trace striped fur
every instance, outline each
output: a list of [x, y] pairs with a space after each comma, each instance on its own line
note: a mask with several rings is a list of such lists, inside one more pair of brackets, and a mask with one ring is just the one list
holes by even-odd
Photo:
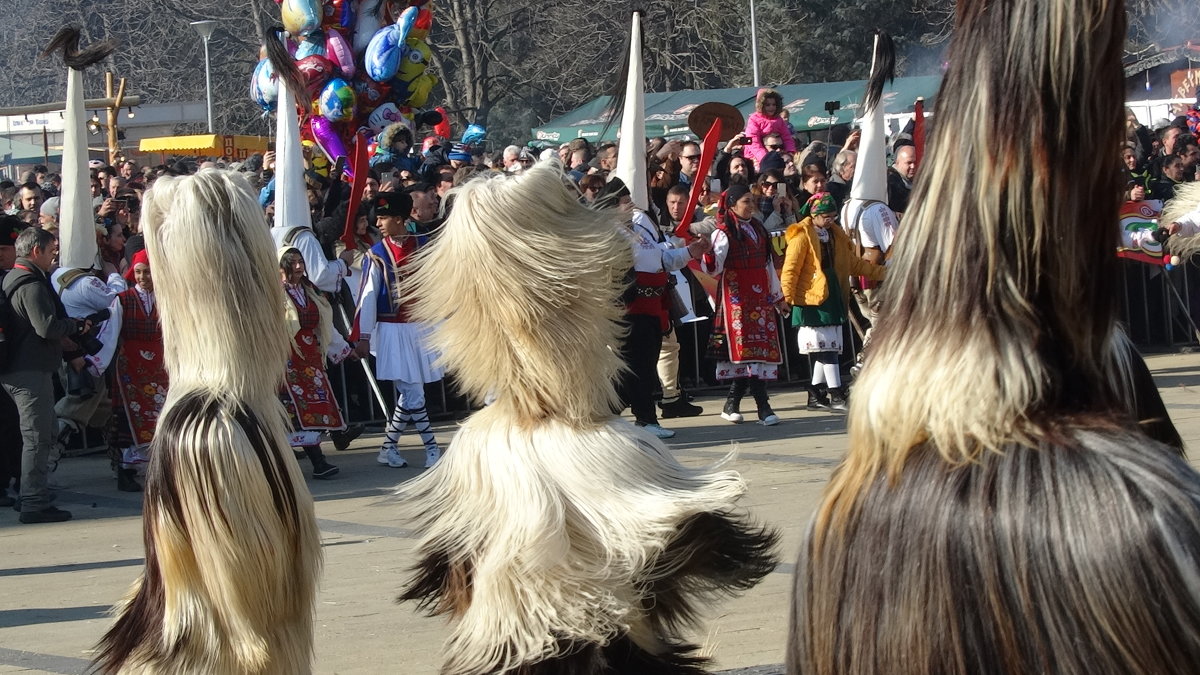
[[1152, 440], [1179, 441], [1145, 367], [1116, 325], [1119, 174], [1112, 154], [1121, 134], [1126, 6], [1119, 0], [959, 0], [947, 73], [938, 96], [936, 125], [892, 259], [874, 344], [851, 401], [849, 454], [835, 473], [802, 547], [796, 573], [788, 665], [790, 675], [971, 675], [1192, 673], [1200, 656], [1200, 478], [1175, 448]]
[[408, 291], [418, 293], [416, 316], [432, 324], [445, 361], [467, 391], [481, 398], [492, 393], [496, 401], [467, 420], [436, 467], [398, 489], [398, 496], [421, 534], [421, 561], [402, 599], [418, 601], [425, 610], [451, 618], [443, 674], [517, 673], [523, 675], [600, 675], [611, 672], [686, 675], [704, 672], [703, 661], [678, 633], [696, 622], [697, 607], [751, 587], [774, 567], [775, 534], [732, 514], [745, 488], [737, 472], [714, 468], [692, 469], [680, 465], [661, 441], [612, 415], [613, 379], [620, 365], [611, 348], [619, 338], [616, 282], [630, 265], [630, 249], [613, 214], [582, 208], [556, 165], [542, 163], [521, 176], [477, 179], [456, 191], [450, 220], [420, 256]]
[[320, 567], [320, 550], [312, 500], [285, 439], [286, 417], [277, 397], [290, 340], [281, 311], [283, 299], [268, 229], [248, 183], [234, 172], [204, 170], [194, 176], [159, 179], [145, 199], [144, 221], [164, 336], [165, 360], [172, 381], [151, 452], [143, 515], [147, 568], [118, 608], [116, 622], [100, 644], [95, 666], [101, 673], [170, 673], [293, 674], [310, 672], [313, 604]]

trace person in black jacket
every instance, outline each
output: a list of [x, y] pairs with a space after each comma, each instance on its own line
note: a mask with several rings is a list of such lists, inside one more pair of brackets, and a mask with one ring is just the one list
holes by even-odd
[[[2, 288], [12, 308], [13, 331], [9, 336], [10, 368], [0, 376], [0, 382], [20, 411], [23, 442], [20, 487], [20, 522], [25, 523], [61, 522], [71, 518], [71, 513], [52, 506], [48, 480], [49, 459], [54, 439], [55, 415], [52, 375], [59, 367], [65, 343], [88, 332], [93, 324], [90, 320], [69, 318], [49, 283], [48, 274], [59, 248], [53, 233], [37, 228], [26, 228], [15, 240], [16, 261], [13, 270], [5, 275]], [[82, 367], [82, 356], [76, 365]]]

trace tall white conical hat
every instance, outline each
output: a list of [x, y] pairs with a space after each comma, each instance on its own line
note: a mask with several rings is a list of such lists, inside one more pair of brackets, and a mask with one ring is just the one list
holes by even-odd
[[642, 53], [641, 13], [634, 12], [632, 18], [629, 59], [619, 143], [617, 165], [612, 175], [621, 179], [628, 189], [634, 206], [643, 210], [649, 210], [648, 186], [645, 147], [645, 124], [644, 83]]
[[68, 68], [62, 163], [62, 187], [58, 236], [60, 245], [59, 262], [61, 268], [93, 268], [98, 252], [94, 211], [92, 205], [90, 174], [88, 166], [87, 123], [83, 87], [83, 70], [102, 60], [115, 51], [116, 45], [111, 41], [94, 44], [84, 49], [79, 49], [80, 29], [74, 26], [68, 26], [61, 29], [43, 51], [43, 56], [60, 51]]
[[894, 58], [890, 36], [877, 31], [874, 43], [871, 74], [868, 82], [860, 125], [861, 134], [854, 178], [851, 189], [851, 200], [870, 200], [887, 202], [886, 171], [886, 142], [884, 112], [882, 98], [884, 81], [892, 78], [894, 69]]
[[303, 152], [299, 133], [299, 118], [294, 96], [290, 88], [281, 81], [278, 91], [276, 145], [275, 194], [275, 225], [281, 227], [312, 227], [311, 216], [304, 176]]

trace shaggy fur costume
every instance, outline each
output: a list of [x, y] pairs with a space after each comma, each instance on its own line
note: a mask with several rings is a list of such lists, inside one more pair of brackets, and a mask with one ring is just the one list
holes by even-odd
[[1175, 448], [1150, 438], [1179, 441], [1151, 379], [1115, 324], [1119, 277], [1115, 253], [1120, 184], [1110, 156], [1123, 131], [1121, 51], [1126, 39], [1125, 4], [1116, 0], [960, 0], [929, 153], [921, 168], [891, 265], [875, 342], [850, 403], [850, 449], [813, 521], [797, 564], [788, 672], [794, 675], [969, 675], [1194, 673], [1200, 656], [1200, 478]]
[[160, 178], [146, 195], [143, 219], [162, 326], [166, 365], [172, 381], [153, 443], [144, 499], [145, 570], [117, 611], [117, 621], [101, 642], [96, 667], [102, 673], [245, 674], [293, 675], [310, 671], [313, 605], [321, 558], [312, 500], [285, 439], [287, 424], [278, 396], [291, 339], [280, 309], [285, 302], [268, 229], [248, 181], [234, 172], [203, 170], [194, 176]]
[[[545, 162], [520, 176], [477, 179], [454, 191], [453, 211], [443, 231], [418, 255], [417, 270], [405, 290], [418, 295], [415, 319], [436, 326], [434, 340], [463, 389], [479, 399], [492, 395], [494, 402], [467, 420], [436, 467], [397, 490], [422, 533], [421, 562], [403, 597], [453, 621], [442, 672], [451, 675], [495, 673], [597, 675], [604, 673], [702, 673], [704, 661], [678, 634], [694, 622], [698, 608], [722, 596], [750, 588], [773, 568], [774, 534], [732, 513], [745, 488], [737, 472], [682, 467], [660, 440], [611, 414], [616, 400], [612, 380], [622, 365], [611, 347], [620, 340], [619, 280], [631, 265], [631, 250], [615, 213], [582, 208], [556, 165]], [[500, 274], [491, 284], [480, 280]]]

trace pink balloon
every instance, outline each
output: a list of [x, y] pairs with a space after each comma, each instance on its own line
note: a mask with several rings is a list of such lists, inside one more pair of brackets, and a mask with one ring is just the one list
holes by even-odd
[[[310, 118], [310, 125], [313, 136], [318, 146], [327, 157], [331, 163], [336, 163], [337, 157], [349, 157], [346, 148], [334, 124], [322, 116], [316, 114]], [[348, 160], [345, 173], [353, 179], [353, 170]]]
[[346, 79], [350, 79], [354, 77], [356, 70], [352, 48], [348, 41], [337, 30], [329, 29], [327, 33], [327, 56], [342, 72]]

